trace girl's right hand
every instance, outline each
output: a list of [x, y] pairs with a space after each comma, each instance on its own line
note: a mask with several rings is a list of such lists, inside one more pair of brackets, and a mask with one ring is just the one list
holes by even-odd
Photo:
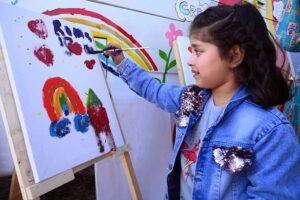
[[122, 62], [125, 57], [122, 50], [121, 51], [121, 47], [117, 44], [113, 43], [109, 43], [105, 49], [103, 50], [115, 50], [113, 51], [104, 51], [104, 56], [109, 57], [111, 57], [115, 64], [118, 65]]

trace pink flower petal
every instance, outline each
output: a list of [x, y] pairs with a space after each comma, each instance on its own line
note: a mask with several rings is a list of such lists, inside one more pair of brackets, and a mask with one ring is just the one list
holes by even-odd
[[174, 33], [175, 31], [175, 26], [172, 22], [169, 26], [170, 30], [170, 32]]

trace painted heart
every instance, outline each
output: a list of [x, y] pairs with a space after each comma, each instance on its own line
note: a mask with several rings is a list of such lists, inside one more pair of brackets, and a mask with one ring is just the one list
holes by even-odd
[[93, 68], [95, 64], [95, 60], [93, 59], [91, 60], [86, 60], [84, 63], [88, 69], [93, 69]]
[[35, 49], [34, 51], [34, 55], [42, 62], [48, 66], [53, 65], [53, 61], [55, 59], [53, 59], [54, 57], [52, 52], [46, 45], [42, 45], [41, 47]]
[[82, 51], [82, 48], [80, 44], [76, 42], [70, 42], [69, 44], [68, 42], [68, 46], [67, 44], [69, 50], [76, 55], [81, 55]]
[[48, 37], [48, 34], [46, 26], [43, 20], [41, 19], [35, 19], [37, 20], [33, 20], [29, 21], [27, 25], [30, 30], [40, 38], [45, 39]]
[[192, 47], [190, 46], [189, 45], [188, 50], [191, 54], [192, 52]]

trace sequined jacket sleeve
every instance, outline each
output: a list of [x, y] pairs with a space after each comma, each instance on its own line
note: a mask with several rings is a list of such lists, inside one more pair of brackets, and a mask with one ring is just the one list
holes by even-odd
[[117, 69], [120, 77], [127, 83], [131, 90], [132, 90], [140, 96], [157, 105], [162, 109], [169, 112], [174, 113], [179, 109], [180, 99], [181, 94], [184, 89], [183, 87], [176, 86], [174, 85], [162, 84], [152, 77], [144, 70], [135, 63], [126, 57], [122, 62]]

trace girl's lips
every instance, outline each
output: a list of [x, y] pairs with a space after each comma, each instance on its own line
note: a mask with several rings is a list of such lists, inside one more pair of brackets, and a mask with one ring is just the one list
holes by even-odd
[[198, 75], [199, 73], [199, 72], [192, 70], [193, 75], [194, 77]]

